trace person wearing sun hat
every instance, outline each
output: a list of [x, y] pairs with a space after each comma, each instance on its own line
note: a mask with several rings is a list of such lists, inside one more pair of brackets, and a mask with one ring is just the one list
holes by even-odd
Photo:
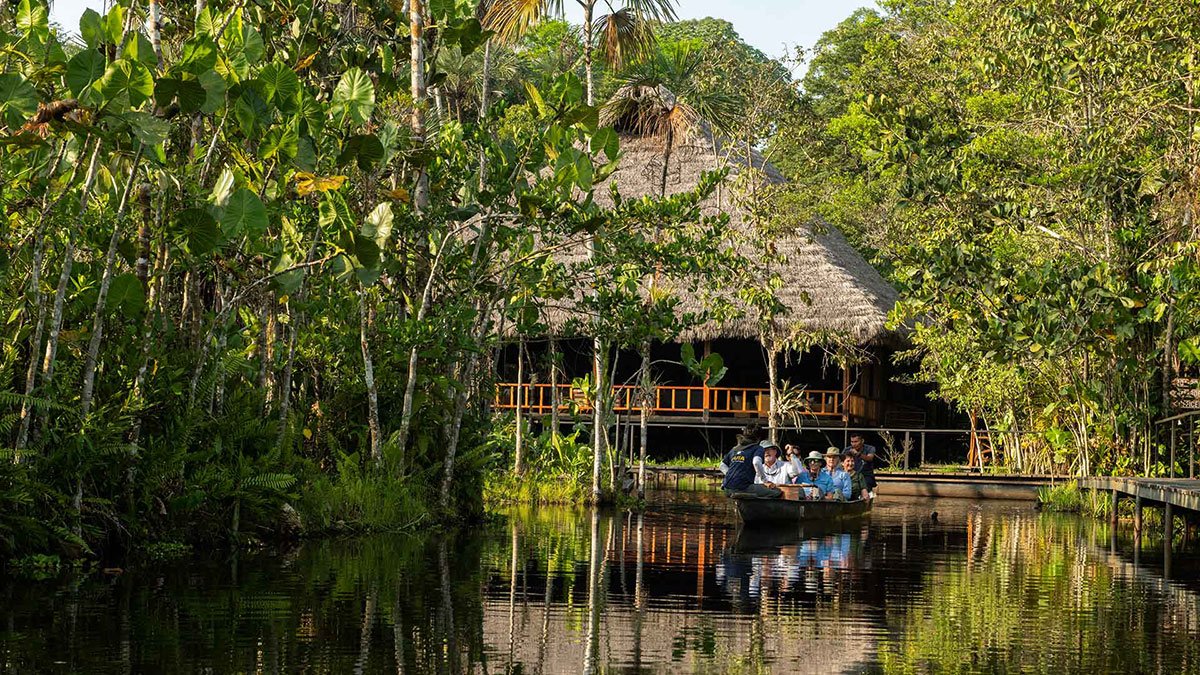
[[797, 483], [803, 486], [806, 499], [819, 500], [834, 489], [831, 476], [823, 466], [823, 455], [817, 451], [812, 451], [804, 459], [805, 470], [799, 476]]
[[774, 485], [793, 483], [795, 478], [800, 474], [799, 462], [785, 461], [780, 458], [780, 447], [773, 441], [767, 440], [760, 443], [763, 453], [763, 457], [760, 475], [756, 476], [755, 482], [761, 484], [770, 483]]
[[720, 468], [724, 476], [721, 489], [729, 496], [749, 496], [772, 499], [782, 498], [783, 494], [772, 482], [755, 483], [756, 476], [765, 478], [762, 472], [763, 460], [763, 449], [760, 443], [761, 433], [757, 426], [749, 426], [738, 437], [738, 444], [726, 454], [721, 463]]
[[830, 477], [833, 489], [828, 492], [823, 494], [823, 498], [828, 499], [838, 499], [838, 496], [845, 492], [843, 484], [848, 481], [848, 477], [841, 465], [843, 456], [843, 453], [835, 447], [829, 447], [824, 455], [826, 467], [822, 470], [827, 472]]

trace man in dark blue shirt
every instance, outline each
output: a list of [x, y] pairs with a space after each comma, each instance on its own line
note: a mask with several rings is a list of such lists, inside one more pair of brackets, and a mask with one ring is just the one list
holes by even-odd
[[759, 443], [760, 433], [756, 427], [747, 427], [738, 437], [738, 445], [725, 455], [720, 467], [725, 476], [721, 488], [729, 495], [736, 493], [745, 493], [764, 498], [779, 498], [783, 493], [773, 483], [767, 482], [756, 484], [755, 479], [761, 472], [763, 450]]
[[877, 484], [874, 473], [877, 451], [876, 447], [865, 443], [865, 436], [860, 432], [855, 432], [850, 435], [850, 446], [845, 449], [845, 453], [855, 458], [855, 471], [861, 473], [866, 482], [869, 491], [874, 495], [875, 489]]

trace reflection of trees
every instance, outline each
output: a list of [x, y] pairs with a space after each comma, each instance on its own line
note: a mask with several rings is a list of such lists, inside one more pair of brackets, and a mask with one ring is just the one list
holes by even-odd
[[[885, 671], [987, 671], [1010, 670], [1112, 672], [1186, 672], [1200, 665], [1200, 647], [1194, 639], [1195, 597], [1189, 607], [1173, 606], [1175, 602], [1122, 579], [1108, 552], [1095, 545], [1093, 524], [1072, 518], [1018, 514], [1001, 517], [970, 516], [968, 547], [963, 565], [940, 565], [927, 570], [920, 595], [901, 609], [887, 611], [889, 634], [902, 636], [882, 646], [878, 655]], [[1145, 646], [1165, 642], [1169, 649], [1145, 650]]]

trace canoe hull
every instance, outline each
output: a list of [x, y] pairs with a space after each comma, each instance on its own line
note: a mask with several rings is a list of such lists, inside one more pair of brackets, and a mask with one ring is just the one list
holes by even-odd
[[870, 512], [873, 500], [859, 500], [850, 502], [747, 498], [732, 497], [742, 522], [747, 524], [791, 522], [833, 521], [861, 516]]

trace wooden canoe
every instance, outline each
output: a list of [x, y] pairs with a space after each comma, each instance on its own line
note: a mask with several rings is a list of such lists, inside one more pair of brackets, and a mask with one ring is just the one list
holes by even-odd
[[837, 501], [814, 501], [791, 499], [768, 499], [746, 496], [735, 495], [731, 497], [742, 521], [747, 524], [790, 522], [823, 521], [832, 521], [861, 516], [870, 512], [873, 500]]

